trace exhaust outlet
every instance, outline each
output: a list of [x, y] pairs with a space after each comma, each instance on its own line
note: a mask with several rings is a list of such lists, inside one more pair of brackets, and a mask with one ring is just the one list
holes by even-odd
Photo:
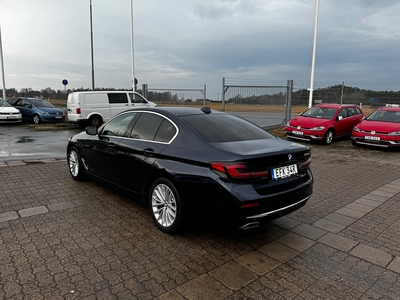
[[239, 225], [239, 229], [243, 229], [245, 230], [255, 228], [259, 226], [259, 222], [252, 222], [250, 223], [246, 223], [240, 226]]

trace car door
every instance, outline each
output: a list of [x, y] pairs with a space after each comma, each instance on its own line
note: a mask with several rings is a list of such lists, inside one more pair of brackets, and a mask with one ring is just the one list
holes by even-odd
[[137, 115], [136, 113], [129, 113], [120, 115], [111, 120], [101, 128], [98, 134], [85, 142], [85, 145], [82, 147], [81, 152], [85, 162], [85, 166], [90, 173], [103, 179], [115, 184], [118, 184], [119, 172], [115, 162], [118, 144], [125, 138], [131, 124]]
[[335, 126], [336, 132], [336, 136], [341, 136], [350, 133], [351, 131], [352, 125], [351, 127], [352, 121], [352, 119], [348, 117], [348, 115], [347, 108], [343, 107], [338, 109], [340, 110], [339, 111], [336, 118], [335, 124], [337, 125]]
[[160, 153], [166, 148], [177, 133], [177, 127], [171, 121], [159, 114], [150, 112], [142, 112], [140, 116], [133, 126], [128, 139], [123, 139], [117, 146], [116, 164], [119, 170], [120, 182], [123, 187], [138, 194], [140, 194], [154, 167], [154, 162], [160, 157]]

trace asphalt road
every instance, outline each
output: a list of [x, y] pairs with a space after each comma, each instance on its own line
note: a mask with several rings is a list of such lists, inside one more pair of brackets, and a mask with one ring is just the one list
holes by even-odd
[[66, 156], [66, 147], [69, 137], [81, 131], [81, 128], [70, 130], [39, 131], [28, 127], [26, 123], [20, 124], [0, 124], [0, 162], [19, 160], [31, 160], [52, 158], [55, 159], [64, 159]]

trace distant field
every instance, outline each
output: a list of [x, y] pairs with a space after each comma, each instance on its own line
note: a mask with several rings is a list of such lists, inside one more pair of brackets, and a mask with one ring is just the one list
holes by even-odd
[[[228, 111], [254, 112], [284, 112], [286, 107], [279, 105], [240, 105], [236, 106], [233, 104], [227, 104], [225, 110]], [[49, 101], [54, 105], [58, 107], [66, 107], [66, 99], [50, 99]], [[304, 111], [307, 110], [307, 106], [292, 106], [291, 109], [292, 114], [299, 114]], [[213, 102], [206, 102], [206, 106], [208, 106], [212, 109], [217, 110], [222, 110], [222, 104]], [[361, 108], [367, 116], [377, 108], [366, 107]], [[180, 103], [178, 104], [172, 104], [173, 105], [179, 106], [202, 107], [202, 104], [190, 104], [188, 105], [184, 103]], [[157, 106], [172, 106], [171, 103], [163, 103], [157, 102]]]

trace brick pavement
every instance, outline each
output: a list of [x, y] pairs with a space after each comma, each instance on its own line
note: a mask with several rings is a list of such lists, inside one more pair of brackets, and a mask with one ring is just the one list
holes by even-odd
[[331, 147], [313, 146], [313, 161], [311, 166], [315, 177], [314, 194], [307, 205], [294, 213], [249, 231], [195, 227], [180, 235], [170, 237], [156, 229], [145, 207], [112, 190], [92, 181], [76, 182], [71, 179], [65, 161], [53, 160], [0, 163], [0, 299], [271, 299], [400, 299], [400, 293], [400, 158], [400, 153], [341, 147]]

